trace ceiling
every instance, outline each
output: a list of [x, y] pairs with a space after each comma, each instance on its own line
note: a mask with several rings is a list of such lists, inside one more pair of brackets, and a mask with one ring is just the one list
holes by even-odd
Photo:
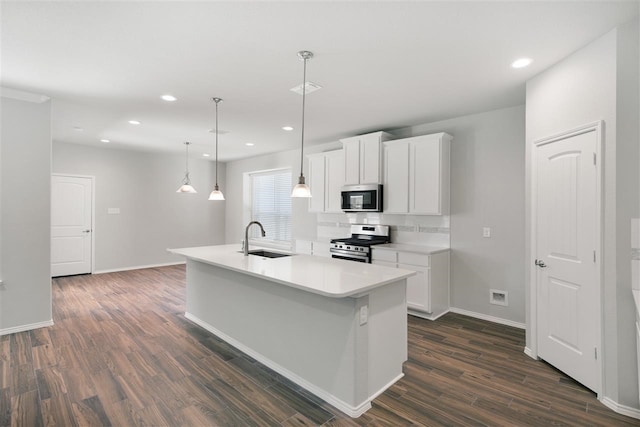
[[[46, 95], [53, 99], [53, 141], [141, 150], [183, 152], [183, 141], [190, 141], [192, 157], [214, 152], [215, 105], [210, 99], [217, 96], [225, 100], [219, 106], [219, 160], [224, 161], [300, 147], [301, 96], [288, 90], [302, 83], [303, 64], [295, 53], [310, 49], [316, 56], [307, 63], [307, 79], [323, 88], [306, 96], [305, 144], [318, 144], [366, 132], [399, 128], [524, 103], [525, 81], [609, 30], [638, 14], [638, 1], [606, 2], [477, 1], [419, 2], [384, 1], [318, 2], [295, 1], [191, 2], [88, 1], [62, 2], [2, 1], [1, 6], [1, 86]], [[531, 66], [521, 69], [510, 68], [510, 63], [523, 55], [534, 59]], [[163, 93], [178, 97], [174, 103], [159, 99]], [[296, 128], [288, 133], [280, 129], [287, 124]], [[140, 126], [127, 123], [131, 118], [141, 121]]]

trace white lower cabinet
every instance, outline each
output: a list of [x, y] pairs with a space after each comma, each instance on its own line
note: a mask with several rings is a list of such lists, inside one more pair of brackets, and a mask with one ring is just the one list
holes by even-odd
[[321, 256], [324, 257], [331, 257], [330, 250], [330, 245], [328, 242], [324, 242], [305, 240], [296, 240], [295, 245], [295, 253], [301, 254]]
[[434, 320], [449, 311], [449, 251], [428, 254], [373, 248], [372, 255], [372, 263], [374, 264], [414, 271], [418, 274], [407, 279], [407, 304], [409, 314], [429, 319]]
[[397, 267], [403, 269], [414, 271], [418, 274], [407, 279], [407, 305], [409, 309], [412, 309], [427, 313], [431, 313], [430, 280], [430, 268], [405, 264], [398, 264]]

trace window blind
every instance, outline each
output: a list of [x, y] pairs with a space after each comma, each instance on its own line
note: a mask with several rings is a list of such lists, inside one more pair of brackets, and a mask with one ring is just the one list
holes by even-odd
[[[260, 222], [264, 227], [266, 234], [265, 238], [269, 240], [280, 242], [291, 242], [291, 199], [290, 195], [292, 185], [291, 170], [277, 170], [251, 174], [252, 188], [252, 219]], [[258, 227], [252, 227], [251, 233], [251, 237], [261, 237]]]

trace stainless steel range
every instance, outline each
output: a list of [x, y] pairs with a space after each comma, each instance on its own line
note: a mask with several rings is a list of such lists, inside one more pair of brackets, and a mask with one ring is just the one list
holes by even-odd
[[371, 253], [370, 246], [378, 244], [390, 243], [389, 226], [379, 225], [353, 224], [351, 227], [351, 237], [331, 240], [330, 249], [331, 257], [367, 263], [371, 263]]

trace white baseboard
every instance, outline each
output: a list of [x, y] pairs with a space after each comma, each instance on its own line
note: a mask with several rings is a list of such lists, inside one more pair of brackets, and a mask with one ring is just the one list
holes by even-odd
[[528, 347], [525, 347], [524, 351], [525, 355], [526, 355], [535, 360], [539, 360], [538, 359], [537, 357], [533, 355], [533, 351]]
[[[357, 418], [371, 408], [371, 400], [383, 392], [385, 388], [393, 384], [395, 380], [376, 393], [366, 401], [357, 406], [352, 406], [302, 378], [268, 358], [248, 347], [233, 338], [218, 330], [211, 325], [186, 311], [185, 317], [239, 350], [298, 385], [312, 393], [338, 409], [353, 418]], [[401, 377], [405, 374], [401, 374]]]
[[154, 264], [128, 267], [112, 269], [98, 270], [93, 272], [93, 274], [100, 274], [117, 272], [134, 270], [150, 268], [154, 268], [161, 267], [177, 265], [186, 264], [185, 260], [180, 262], [174, 262], [158, 264]]
[[53, 320], [49, 320], [47, 321], [41, 322], [23, 325], [18, 326], [9, 328], [0, 329], [0, 336], [27, 331], [28, 331], [45, 327], [53, 326], [54, 324]]
[[447, 310], [436, 315], [425, 313], [411, 309], [408, 309], [408, 314], [417, 317], [423, 318], [425, 319], [434, 321], [448, 313], [451, 310]]
[[504, 325], [514, 327], [521, 329], [526, 329], [526, 325], [523, 323], [513, 321], [496, 317], [480, 313], [465, 310], [459, 308], [451, 307], [450, 311], [455, 313], [464, 315]]
[[631, 417], [636, 419], [640, 419], [640, 409], [634, 408], [620, 404], [607, 397], [605, 397], [599, 400], [606, 406], [612, 410], [620, 414]]

